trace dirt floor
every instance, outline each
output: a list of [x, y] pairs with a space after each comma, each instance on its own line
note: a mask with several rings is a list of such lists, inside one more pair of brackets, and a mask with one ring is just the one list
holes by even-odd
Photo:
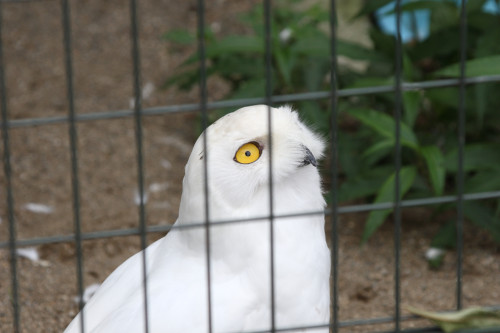
[[[66, 85], [60, 1], [47, 0], [27, 2], [2, 2], [2, 31], [8, 110], [12, 120], [66, 115], [68, 106]], [[9, 130], [16, 229], [19, 240], [73, 233], [73, 210], [68, 125], [59, 124], [13, 128]], [[133, 85], [128, 1], [108, 0], [71, 1], [75, 99], [75, 109], [78, 114], [130, 109]], [[83, 232], [133, 228], [138, 226], [136, 145], [133, 117], [109, 120], [78, 122], [78, 168], [80, 191], [80, 215]], [[345, 321], [366, 318], [391, 317], [394, 312], [394, 247], [392, 225], [388, 221], [364, 247], [359, 246], [366, 214], [341, 215], [339, 226], [339, 284], [340, 320]], [[40, 257], [38, 261], [18, 257], [21, 332], [60, 332], [78, 312], [75, 249], [72, 243], [55, 243], [35, 247]], [[148, 225], [167, 225], [175, 221], [180, 198], [184, 167], [194, 141], [197, 118], [194, 113], [144, 117], [144, 147], [147, 221]], [[198, 91], [184, 92], [161, 88], [163, 82], [186, 56], [186, 52], [170, 53], [160, 36], [169, 29], [196, 26], [196, 2], [141, 0], [139, 10], [142, 83], [145, 107], [197, 102]], [[430, 310], [446, 310], [455, 308], [455, 252], [448, 252], [440, 269], [431, 271], [424, 257], [432, 236], [440, 225], [427, 210], [404, 209], [401, 261], [401, 297], [403, 306], [411, 305]], [[463, 291], [463, 305], [500, 305], [500, 250], [486, 233], [466, 225]], [[139, 250], [138, 236], [84, 241], [84, 285], [88, 286], [100, 282], [124, 260]], [[249, 1], [207, 0], [207, 23], [217, 27], [221, 33], [235, 33], [245, 30], [237, 22], [236, 14], [250, 7]], [[0, 332], [12, 332], [11, 281], [8, 249], [0, 249]], [[0, 243], [8, 240], [8, 222], [4, 187], [6, 183], [3, 167], [0, 173]], [[222, 99], [227, 87], [213, 79], [209, 84], [209, 99]], [[342, 328], [342, 332], [368, 332], [392, 329], [390, 324]], [[426, 326], [428, 322], [411, 320], [404, 323], [404, 327]], [[149, 241], [157, 240], [162, 234], [150, 234]]]

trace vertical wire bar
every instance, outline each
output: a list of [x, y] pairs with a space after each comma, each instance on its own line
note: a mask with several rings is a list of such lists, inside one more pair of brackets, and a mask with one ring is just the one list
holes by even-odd
[[139, 189], [139, 195], [140, 199], [139, 206], [139, 225], [140, 239], [142, 254], [142, 268], [144, 304], [144, 328], [146, 333], [149, 332], [149, 320], [148, 316], [149, 312], [148, 297], [147, 264], [147, 254], [145, 250], [147, 246], [146, 215], [144, 197], [144, 172], [143, 147], [142, 118], [142, 103], [141, 82], [140, 59], [140, 54], [138, 25], [137, 4], [135, 0], [130, 0], [130, 11], [131, 29], [133, 72], [134, 106], [135, 131], [137, 155], [137, 178]]
[[72, 192], [73, 202], [74, 237], [76, 257], [77, 279], [77, 287], [79, 298], [79, 308], [81, 312], [80, 321], [80, 326], [81, 332], [85, 332], [85, 315], [83, 309], [84, 305], [83, 294], [84, 290], [83, 283], [83, 257], [80, 212], [79, 184], [78, 171], [78, 159], [77, 144], [78, 140], [76, 126], [76, 118], [74, 100], [73, 73], [72, 61], [71, 26], [70, 9], [68, 0], [61, 0], [62, 12], [63, 38], [65, 61], [66, 79], [68, 106], [68, 117], [69, 125], [68, 127], [70, 143], [71, 167]]
[[263, 4], [264, 6], [264, 17], [265, 49], [265, 97], [268, 110], [268, 140], [269, 162], [268, 166], [269, 172], [269, 204], [270, 258], [270, 298], [271, 316], [270, 321], [271, 327], [270, 332], [275, 332], [276, 328], [275, 309], [275, 271], [274, 238], [274, 210], [273, 187], [273, 173], [272, 175], [273, 166], [272, 151], [273, 153], [272, 132], [272, 113], [271, 109], [272, 99], [272, 82], [271, 78], [272, 72], [272, 23], [271, 0], [265, 0]]
[[338, 204], [337, 189], [337, 179], [338, 175], [337, 164], [337, 154], [338, 149], [337, 132], [338, 127], [337, 120], [337, 107], [338, 103], [337, 84], [337, 61], [336, 38], [336, 4], [335, 0], [331, 0], [330, 5], [330, 67], [331, 71], [330, 76], [331, 83], [330, 84], [331, 99], [330, 103], [332, 107], [330, 128], [331, 132], [331, 184], [330, 188], [331, 194], [331, 206], [332, 212], [330, 217], [331, 223], [331, 285], [330, 300], [332, 308], [331, 320], [330, 324], [332, 333], [337, 333], [339, 329], [339, 321], [338, 312], [339, 308], [338, 299], [338, 261], [339, 253], [338, 240], [338, 217], [337, 208]]
[[394, 295], [395, 299], [395, 311], [394, 315], [395, 323], [395, 332], [400, 332], [401, 313], [400, 302], [401, 302], [400, 271], [401, 241], [401, 209], [400, 186], [401, 154], [401, 144], [400, 140], [402, 103], [402, 52], [401, 29], [401, 0], [396, 0], [396, 30], [395, 53], [395, 105], [394, 109], [395, 129], [395, 154], [394, 161], [395, 165], [394, 212], [394, 240], [395, 262], [395, 269], [394, 273], [395, 285]]
[[6, 181], [6, 189], [7, 209], [9, 232], [9, 246], [10, 260], [11, 282], [11, 299], [13, 311], [13, 332], [17, 333], [20, 332], [20, 311], [17, 274], [16, 236], [16, 227], [14, 215], [14, 203], [12, 187], [12, 180], [10, 158], [9, 131], [8, 120], [7, 94], [5, 82], [5, 70], [3, 52], [3, 18], [2, 5], [0, 1], [0, 88], [1, 110], [1, 126], [3, 145], [3, 164]]
[[467, 30], [466, 7], [466, 0], [461, 0], [460, 25], [460, 69], [458, 123], [458, 150], [457, 189], [457, 211], [456, 234], [457, 249], [456, 294], [456, 307], [459, 311], [462, 307], [463, 253], [463, 231], [464, 217], [463, 206], [464, 202], [463, 198], [464, 192], [464, 148], [466, 139], [465, 134], [465, 102], [466, 86], [465, 82], [466, 74], [466, 64]]
[[209, 178], [208, 162], [207, 135], [208, 119], [207, 98], [206, 75], [206, 57], [205, 34], [205, 5], [204, 0], [198, 0], [197, 6], [198, 40], [198, 52], [200, 60], [199, 66], [200, 82], [199, 80], [200, 98], [200, 108], [202, 116], [203, 138], [203, 148], [204, 154], [203, 165], [204, 181], [203, 187], [204, 192], [205, 226], [206, 262], [207, 268], [207, 313], [208, 319], [207, 323], [208, 327], [208, 333], [213, 331], [212, 309], [211, 274], [210, 235], [209, 192], [208, 176]]

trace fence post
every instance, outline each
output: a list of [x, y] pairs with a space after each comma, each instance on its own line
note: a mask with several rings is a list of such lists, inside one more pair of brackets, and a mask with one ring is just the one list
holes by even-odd
[[330, 5], [330, 15], [329, 19], [330, 23], [330, 95], [331, 116], [330, 114], [331, 148], [331, 167], [330, 171], [331, 183], [330, 189], [331, 199], [331, 213], [330, 217], [331, 229], [330, 240], [331, 262], [331, 288], [330, 292], [332, 313], [330, 323], [331, 333], [337, 333], [339, 329], [338, 279], [339, 275], [338, 268], [339, 255], [338, 232], [338, 194], [337, 196], [338, 186], [337, 182], [338, 174], [337, 161], [338, 149], [338, 115], [337, 111], [338, 101], [337, 72], [336, 26], [336, 0], [331, 0]]
[[396, 18], [395, 63], [395, 79], [394, 90], [395, 100], [394, 105], [395, 135], [395, 154], [394, 158], [395, 172], [394, 205], [393, 220], [394, 218], [394, 250], [395, 258], [394, 277], [395, 283], [394, 287], [395, 307], [394, 319], [395, 321], [395, 332], [400, 332], [401, 310], [400, 304], [401, 300], [401, 277], [400, 273], [401, 251], [401, 204], [400, 189], [401, 151], [401, 124], [402, 102], [402, 51], [401, 28], [401, 0], [396, 0]]
[[8, 243], [10, 259], [11, 283], [12, 293], [11, 298], [13, 313], [13, 328], [15, 333], [20, 332], [20, 315], [19, 292], [17, 266], [17, 257], [16, 250], [17, 246], [16, 229], [16, 225], [14, 213], [14, 201], [13, 197], [11, 168], [10, 157], [9, 132], [7, 96], [7, 91], [5, 81], [5, 69], [3, 53], [3, 20], [2, 3], [0, 0], [0, 88], [1, 110], [1, 126], [3, 145], [3, 161], [4, 173], [6, 180], [6, 190], [5, 188], [8, 220], [9, 238]]
[[463, 234], [464, 214], [463, 210], [464, 200], [464, 148], [466, 139], [465, 134], [465, 119], [466, 71], [466, 59], [467, 33], [466, 0], [461, 0], [460, 19], [460, 65], [459, 88], [458, 126], [458, 147], [457, 190], [457, 220], [456, 224], [457, 260], [456, 264], [457, 268], [456, 275], [456, 307], [459, 311], [462, 307], [462, 289], [463, 267]]

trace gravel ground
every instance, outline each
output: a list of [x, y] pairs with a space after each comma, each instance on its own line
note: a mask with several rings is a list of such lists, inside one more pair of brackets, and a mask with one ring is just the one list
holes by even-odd
[[[66, 115], [68, 108], [61, 26], [61, 10], [59, 1], [3, 2], [3, 40], [9, 113], [12, 119]], [[14, 128], [10, 131], [11, 163], [17, 237], [21, 239], [54, 235], [67, 235], [73, 233], [73, 220], [68, 126], [64, 124]], [[75, 99], [76, 112], [83, 113], [130, 109], [133, 86], [128, 1], [71, 1]], [[138, 209], [135, 203], [137, 188], [137, 172], [134, 123], [132, 118], [78, 122], [78, 147], [81, 223], [84, 232], [137, 227]], [[363, 248], [359, 245], [366, 214], [341, 215], [339, 230], [339, 295], [341, 320], [392, 316], [394, 309], [394, 264], [392, 226], [387, 222]], [[77, 312], [75, 248], [70, 242], [36, 246], [40, 260], [18, 259], [18, 274], [22, 332], [61, 332]], [[147, 221], [148, 225], [166, 225], [175, 221], [180, 198], [183, 169], [195, 138], [196, 114], [172, 114], [144, 118], [145, 181], [148, 192]], [[169, 53], [161, 36], [167, 29], [196, 26], [195, 2], [140, 0], [140, 29], [141, 65], [145, 107], [196, 102], [198, 95], [196, 89], [188, 93], [161, 89], [162, 83], [185, 57], [185, 53]], [[403, 222], [401, 279], [402, 303], [432, 310], [453, 309], [455, 300], [455, 253], [449, 251], [440, 270], [430, 270], [423, 256], [429, 245], [429, 241], [440, 225], [425, 209], [403, 209]], [[463, 284], [464, 288], [464, 305], [498, 305], [500, 301], [500, 251], [487, 234], [467, 226]], [[111, 239], [84, 241], [84, 286], [100, 282], [123, 261], [140, 249], [138, 237], [116, 237]], [[237, 24], [236, 14], [249, 7], [250, 2], [219, 0], [207, 2], [207, 23], [219, 25], [221, 31], [234, 33], [245, 29]], [[11, 288], [8, 250], [0, 250], [0, 332], [12, 332]], [[6, 241], [8, 233], [4, 191], [0, 196], [0, 241]], [[227, 88], [215, 79], [209, 82], [209, 97], [214, 100], [222, 98]], [[366, 332], [392, 328], [388, 324], [347, 328], [342, 332]], [[422, 321], [408, 321], [405, 327], [429, 324]], [[5, 189], [5, 175], [0, 170], [0, 186]], [[150, 234], [149, 242], [159, 238], [161, 234]]]

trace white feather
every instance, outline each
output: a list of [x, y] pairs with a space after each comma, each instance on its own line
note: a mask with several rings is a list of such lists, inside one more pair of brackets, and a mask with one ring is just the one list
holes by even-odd
[[24, 208], [29, 211], [36, 213], [45, 214], [49, 214], [53, 212], [54, 210], [55, 209], [51, 206], [39, 203], [28, 203], [24, 205]]
[[38, 262], [40, 261], [40, 257], [38, 252], [36, 248], [34, 247], [28, 247], [26, 248], [18, 248], [16, 249], [16, 253], [18, 256], [26, 258], [34, 262]]
[[[210, 278], [212, 332], [235, 332], [271, 329], [271, 296], [269, 196], [269, 161], [268, 106], [259, 105], [241, 109], [220, 119], [207, 129], [207, 151], [203, 151], [203, 135], [196, 142], [186, 166], [179, 214], [175, 227], [204, 222], [204, 163], [206, 158], [208, 169], [208, 195], [210, 227]], [[208, 300], [205, 227], [174, 229], [146, 249], [149, 332], [208, 332]], [[276, 328], [327, 324], [329, 319], [329, 284], [330, 260], [324, 232], [324, 215], [320, 214], [275, 218], [273, 224], [275, 307]], [[321, 139], [300, 122], [298, 115], [287, 107], [272, 109], [273, 214], [277, 216], [308, 212], [322, 212], [325, 205], [322, 195], [318, 170], [313, 165], [303, 165], [306, 146], [316, 158], [321, 157], [324, 145]], [[144, 296], [142, 269], [143, 253], [138, 253], [127, 260], [111, 274], [84, 308], [85, 332], [144, 332]], [[233, 160], [238, 147], [250, 141], [259, 142], [263, 148], [261, 158], [250, 164], [240, 164]], [[80, 313], [64, 332], [70, 333], [80, 332]], [[215, 222], [247, 218], [261, 218], [246, 222], [219, 224]], [[328, 332], [328, 328], [323, 328], [309, 331]]]

